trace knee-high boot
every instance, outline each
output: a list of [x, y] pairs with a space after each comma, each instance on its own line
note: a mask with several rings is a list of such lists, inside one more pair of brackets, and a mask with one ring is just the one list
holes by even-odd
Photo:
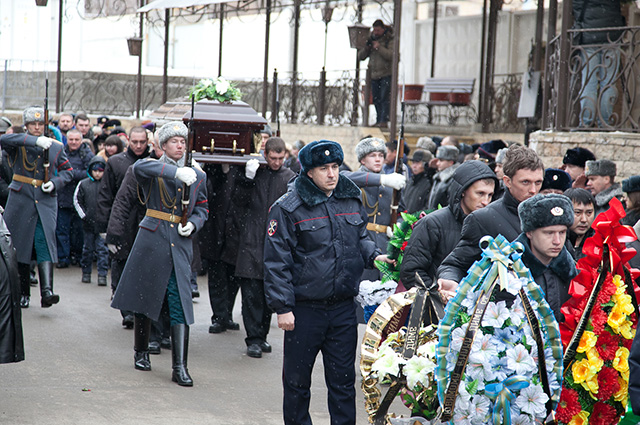
[[151, 325], [151, 319], [147, 317], [138, 317], [138, 314], [134, 318], [134, 365], [135, 369], [146, 371], [150, 371], [151, 367], [149, 353], [149, 341]]
[[18, 263], [18, 269], [20, 282], [21, 292], [20, 306], [23, 308], [28, 308], [30, 301], [30, 265], [25, 263]]
[[58, 303], [60, 298], [59, 295], [53, 293], [53, 263], [49, 261], [38, 263], [38, 268], [40, 284], [41, 296], [41, 306], [46, 308]]
[[171, 325], [172, 355], [172, 363], [173, 367], [172, 376], [172, 380], [182, 386], [193, 386], [193, 381], [188, 372], [187, 365], [188, 352], [189, 334], [189, 327], [185, 324]]

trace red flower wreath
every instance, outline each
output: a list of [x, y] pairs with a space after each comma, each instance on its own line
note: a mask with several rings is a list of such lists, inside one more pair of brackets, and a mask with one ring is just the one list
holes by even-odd
[[556, 415], [556, 419], [561, 422], [565, 423], [569, 423], [573, 417], [578, 414], [581, 410], [581, 406], [578, 398], [578, 394], [575, 390], [563, 388], [561, 395], [560, 400], [557, 406]]
[[599, 336], [595, 347], [603, 360], [613, 360], [619, 347], [619, 338], [613, 335], [607, 331], [603, 331]]
[[[617, 393], [620, 389], [620, 385], [618, 381], [618, 373], [615, 369], [608, 367], [603, 367], [598, 374], [598, 383], [599, 387], [597, 396], [599, 400], [606, 401], [610, 399], [613, 394]], [[613, 421], [610, 421], [609, 424], [613, 423]], [[595, 409], [593, 413], [595, 415]], [[609, 405], [608, 406], [613, 407]]]
[[593, 411], [589, 418], [589, 423], [592, 425], [610, 425], [618, 422], [617, 416], [616, 409], [612, 406], [602, 402], [596, 402], [593, 408]]

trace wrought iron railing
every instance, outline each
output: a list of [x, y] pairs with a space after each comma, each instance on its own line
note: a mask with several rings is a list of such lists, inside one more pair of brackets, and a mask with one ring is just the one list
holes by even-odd
[[493, 86], [491, 89], [491, 101], [492, 119], [490, 128], [492, 132], [509, 133], [520, 133], [524, 131], [524, 120], [517, 117], [517, 113], [519, 105], [522, 85], [522, 73], [516, 73], [512, 74], [498, 74], [494, 75]]
[[[638, 132], [640, 128], [638, 116], [639, 109], [637, 80], [640, 76], [637, 67], [640, 54], [640, 27], [607, 28], [571, 30], [565, 35], [561, 34], [552, 40], [546, 68], [545, 95], [543, 115], [543, 128], [562, 131], [575, 130], [619, 131]], [[581, 44], [582, 40], [588, 41], [591, 35], [607, 33], [607, 42], [596, 44]], [[563, 42], [567, 47], [563, 49]], [[564, 63], [569, 65], [563, 68]]]

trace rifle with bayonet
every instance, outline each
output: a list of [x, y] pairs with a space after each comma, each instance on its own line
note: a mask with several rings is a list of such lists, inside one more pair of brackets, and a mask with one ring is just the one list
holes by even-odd
[[[403, 175], [403, 162], [402, 160], [404, 152], [405, 135], [405, 104], [404, 99], [401, 103], [401, 120], [400, 131], [396, 151], [395, 168], [394, 172]], [[401, 193], [399, 189], [394, 189], [392, 194], [391, 213], [390, 226], [393, 226], [397, 222], [398, 216], [398, 209]]]
[[[192, 167], [192, 151], [195, 138], [194, 113], [195, 99], [193, 93], [191, 96], [191, 114], [188, 126], [189, 130], [185, 156], [185, 167]], [[183, 227], [186, 226], [188, 219], [188, 212], [190, 200], [190, 187], [185, 183], [183, 183], [182, 200], [182, 212], [181, 223]]]
[[277, 79], [275, 82], [276, 98], [276, 124], [277, 122], [276, 136], [279, 137], [281, 136], [280, 127], [280, 119], [279, 115], [280, 107], [279, 88], [279, 84]]
[[[48, 96], [48, 86], [49, 88], [48, 77], [45, 81], [45, 87], [44, 110], [44, 128], [43, 135], [46, 137], [51, 137], [49, 126]], [[44, 172], [43, 183], [49, 182], [50, 178], [50, 174], [49, 170], [50, 168], [49, 153], [49, 149], [43, 149], [43, 164]]]

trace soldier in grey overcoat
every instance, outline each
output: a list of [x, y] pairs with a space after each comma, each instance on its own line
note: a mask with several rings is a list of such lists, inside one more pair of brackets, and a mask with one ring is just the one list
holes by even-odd
[[[23, 113], [23, 119], [28, 133], [6, 134], [0, 138], [0, 146], [7, 156], [8, 163], [12, 167], [14, 175], [7, 202], [4, 219], [12, 235], [18, 261], [22, 295], [21, 306], [27, 309], [30, 299], [30, 271], [29, 264], [35, 247], [41, 291], [41, 307], [49, 307], [59, 301], [59, 296], [53, 293], [53, 264], [58, 261], [55, 235], [57, 216], [57, 194], [73, 177], [72, 168], [67, 159], [62, 143], [48, 137], [43, 136], [45, 127], [43, 107], [29, 107]], [[49, 181], [44, 183], [44, 154], [47, 150], [49, 163]]]
[[[401, 190], [406, 184], [406, 177], [397, 173], [385, 174], [381, 173], [387, 151], [385, 142], [377, 138], [369, 137], [361, 140], [356, 146], [356, 155], [361, 166], [358, 171], [346, 171], [340, 172], [356, 184], [361, 190], [361, 198], [369, 220], [367, 228], [378, 249], [385, 253], [392, 229], [390, 225], [391, 221], [391, 210], [392, 196], [394, 189]], [[374, 281], [381, 279], [378, 270], [374, 269], [365, 269], [361, 279]], [[400, 207], [399, 212], [405, 209]]]
[[[193, 250], [191, 235], [201, 229], [207, 218], [208, 210], [205, 173], [196, 168], [179, 166], [186, 148], [187, 128], [182, 122], [171, 122], [163, 126], [158, 132], [160, 148], [165, 152], [159, 160], [147, 159], [136, 162], [133, 166], [133, 171], [147, 207], [146, 215], [139, 225], [139, 230], [116, 290], [111, 307], [135, 312], [134, 367], [140, 370], [151, 370], [148, 346], [151, 320], [158, 320], [164, 304], [168, 307], [171, 323], [173, 371], [172, 380], [183, 386], [192, 386], [193, 382], [187, 371], [187, 359], [189, 327], [194, 321], [190, 281]], [[189, 186], [188, 222], [184, 227], [180, 222], [183, 210], [181, 201], [183, 188]]]

